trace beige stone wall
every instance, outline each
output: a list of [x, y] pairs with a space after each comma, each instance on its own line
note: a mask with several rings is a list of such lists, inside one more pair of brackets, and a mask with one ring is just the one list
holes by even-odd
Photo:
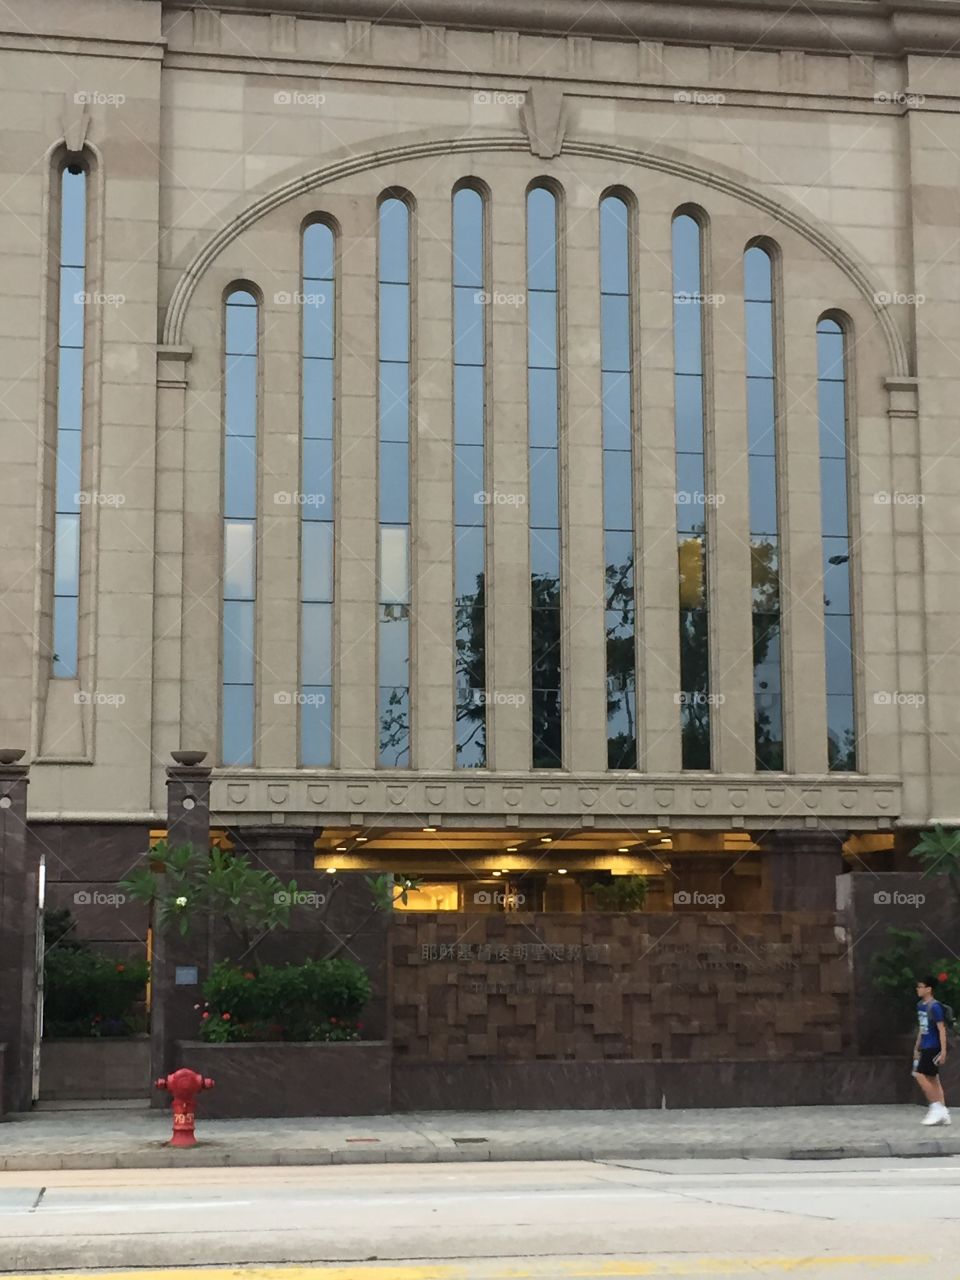
[[[955, 62], [454, 30], [169, 7], [152, 0], [46, 0], [41, 17], [26, 0], [13, 0], [0, 18], [0, 104], [9, 133], [0, 154], [0, 234], [5, 251], [0, 349], [3, 467], [0, 472], [0, 743], [26, 747], [34, 761], [30, 805], [38, 815], [147, 816], [164, 810], [163, 764], [179, 745], [219, 752], [222, 298], [230, 283], [249, 280], [262, 295], [257, 771], [214, 780], [214, 809], [241, 821], [442, 818], [476, 824], [579, 822], [584, 813], [615, 827], [651, 818], [689, 825], [878, 827], [958, 818], [953, 782], [960, 753], [953, 653], [958, 625], [955, 427], [960, 139]], [[524, 293], [524, 192], [537, 177], [561, 189], [565, 208], [565, 605], [571, 630], [564, 651], [567, 776], [530, 777], [526, 510], [519, 504], [488, 509], [489, 687], [514, 697], [488, 709], [491, 774], [466, 778], [453, 772], [450, 192], [468, 175], [487, 185], [493, 289]], [[400, 186], [416, 201], [417, 286], [413, 678], [414, 770], [393, 784], [369, 777], [376, 764], [376, 205], [382, 191]], [[297, 772], [297, 707], [273, 696], [297, 685], [299, 513], [271, 496], [299, 485], [299, 309], [279, 299], [300, 289], [300, 226], [321, 212], [340, 230], [336, 766], [332, 776]], [[613, 185], [633, 196], [637, 222], [637, 546], [641, 561], [639, 668], [644, 786], [606, 777], [598, 381], [598, 198]], [[726, 498], [712, 515], [711, 612], [718, 688], [727, 698], [715, 715], [716, 778], [679, 777], [670, 220], [677, 206], [693, 203], [709, 221], [712, 360], [710, 488]], [[48, 679], [50, 528], [49, 314], [51, 154], [82, 141], [94, 160], [91, 258], [100, 291], [125, 301], [89, 308], [85, 484], [123, 503], [84, 508], [81, 675], [77, 683]], [[753, 776], [744, 402], [742, 250], [757, 235], [776, 242], [783, 260], [782, 544], [786, 558], [785, 695], [789, 777]], [[852, 320], [856, 415], [852, 426], [855, 607], [863, 777], [826, 776], [814, 325], [825, 309], [843, 310]], [[527, 496], [525, 308], [490, 306], [491, 420], [487, 465], [491, 488]], [[124, 701], [76, 701], [92, 690]], [[884, 305], [878, 294], [926, 299]], [[543, 87], [563, 89], [560, 112]]]

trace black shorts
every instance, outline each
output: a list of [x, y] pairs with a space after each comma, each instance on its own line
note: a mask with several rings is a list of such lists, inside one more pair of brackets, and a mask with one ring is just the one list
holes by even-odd
[[917, 1073], [929, 1077], [934, 1078], [939, 1075], [939, 1068], [937, 1063], [934, 1059], [940, 1056], [940, 1048], [921, 1048], [919, 1056]]

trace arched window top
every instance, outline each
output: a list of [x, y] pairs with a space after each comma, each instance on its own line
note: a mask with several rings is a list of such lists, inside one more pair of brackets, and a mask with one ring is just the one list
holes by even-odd
[[379, 281], [383, 284], [410, 284], [409, 233], [411, 209], [407, 198], [404, 194], [388, 193], [381, 198], [379, 209]]
[[846, 344], [849, 333], [849, 319], [843, 313], [829, 312], [822, 315], [817, 324], [818, 368], [818, 376], [821, 381], [831, 381], [844, 382], [846, 377]]
[[557, 290], [557, 233], [558, 199], [554, 189], [545, 185], [534, 185], [527, 192], [527, 271], [528, 287], [533, 290], [553, 291]]
[[239, 284], [228, 289], [225, 299], [225, 355], [230, 356], [256, 356], [258, 351], [259, 299], [246, 284]]
[[770, 251], [764, 244], [755, 243], [747, 247], [744, 256], [744, 281], [746, 302], [773, 302], [773, 257]]
[[453, 271], [453, 282], [455, 286], [469, 286], [483, 289], [484, 224], [484, 194], [472, 185], [463, 185], [455, 189], [453, 197], [453, 242], [454, 246]]
[[600, 204], [600, 269], [602, 294], [626, 294], [629, 290], [629, 239], [630, 209], [624, 197], [618, 191], [612, 191], [602, 197]]
[[312, 221], [303, 228], [303, 274], [305, 279], [317, 279], [332, 280], [334, 276], [336, 237], [334, 229], [330, 224], [324, 221]]

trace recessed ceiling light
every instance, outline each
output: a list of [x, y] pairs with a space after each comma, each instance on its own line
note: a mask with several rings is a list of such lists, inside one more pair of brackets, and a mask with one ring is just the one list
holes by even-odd
[[618, 853], [624, 854], [629, 852], [629, 847], [623, 846], [618, 848]]
[[363, 835], [358, 835], [356, 839], [358, 843], [363, 843], [367, 842], [369, 838]]
[[347, 845], [337, 845], [335, 850], [341, 852], [346, 851]]
[[502, 872], [496, 870], [492, 872], [493, 877], [497, 877], [501, 876]]
[[422, 829], [423, 832], [436, 832], [437, 828], [433, 826], [424, 826]]
[[559, 875], [566, 875], [568, 872], [566, 868], [558, 868], [557, 873]]
[[661, 834], [662, 829], [656, 828], [651, 828], [646, 830], [648, 830], [648, 834]]
[[503, 874], [509, 874], [510, 869], [508, 868], [503, 868], [501, 872]]
[[540, 837], [540, 843], [551, 843], [553, 838], [548, 836]]
[[512, 853], [518, 852], [518, 846], [509, 846], [506, 851]]
[[336, 866], [331, 866], [326, 868], [326, 873], [331, 875], [336, 874], [337, 870]]

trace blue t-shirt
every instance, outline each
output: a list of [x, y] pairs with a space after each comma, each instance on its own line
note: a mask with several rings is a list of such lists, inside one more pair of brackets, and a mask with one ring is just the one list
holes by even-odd
[[918, 1002], [917, 1008], [920, 1032], [920, 1047], [924, 1049], [940, 1049], [940, 1037], [938, 1029], [938, 1024], [945, 1021], [943, 1007], [938, 1001], [934, 1000], [928, 1005], [922, 1001]]

